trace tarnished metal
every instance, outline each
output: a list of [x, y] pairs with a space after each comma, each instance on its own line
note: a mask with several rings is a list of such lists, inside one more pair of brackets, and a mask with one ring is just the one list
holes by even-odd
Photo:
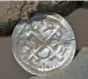
[[13, 32], [12, 39], [12, 50], [16, 60], [21, 66], [22, 67], [27, 71], [31, 73], [36, 75], [43, 76], [48, 75], [56, 71], [60, 71], [58, 70], [61, 69], [67, 66], [72, 60], [74, 56], [76, 47], [76, 43], [74, 35], [70, 25], [69, 25], [65, 19], [58, 14], [51, 13], [49, 14], [44, 14], [40, 13], [42, 14], [36, 14], [29, 20], [27, 20], [19, 22]]

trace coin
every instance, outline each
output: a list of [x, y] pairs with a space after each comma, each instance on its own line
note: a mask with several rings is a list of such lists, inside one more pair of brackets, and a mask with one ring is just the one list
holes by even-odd
[[13, 54], [15, 58], [22, 68], [31, 73], [35, 75], [42, 76], [44, 76], [56, 71], [56, 70], [59, 71], [58, 69], [62, 69], [71, 63], [72, 60], [74, 56], [76, 48], [76, 44], [75, 37], [73, 31], [71, 27], [65, 19], [61, 16], [59, 14], [53, 13], [47, 14], [49, 13], [37, 13], [30, 19], [20, 21], [16, 26], [13, 32], [12, 37], [12, 48]]

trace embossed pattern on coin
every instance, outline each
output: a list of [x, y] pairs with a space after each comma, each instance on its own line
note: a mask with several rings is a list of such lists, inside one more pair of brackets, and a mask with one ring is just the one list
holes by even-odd
[[59, 15], [57, 14], [36, 14], [29, 20], [27, 20], [19, 22], [13, 32], [12, 39], [12, 50], [15, 57], [15, 58], [20, 65], [27, 71], [33, 74], [41, 76], [47, 75], [54, 71], [57, 67], [57, 70], [60, 69], [64, 68], [66, 66], [71, 62], [73, 58], [75, 53], [76, 45], [75, 38], [72, 30], [70, 26], [66, 21], [66, 20]]

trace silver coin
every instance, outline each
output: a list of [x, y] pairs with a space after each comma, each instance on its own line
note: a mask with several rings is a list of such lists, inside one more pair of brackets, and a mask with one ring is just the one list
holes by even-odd
[[71, 27], [63, 17], [62, 17], [58, 14], [53, 13], [49, 14], [44, 13], [46, 14], [40, 13], [42, 14], [38, 13], [40, 14], [36, 14], [30, 19], [24, 20], [19, 22], [16, 26], [13, 32], [12, 37], [12, 49], [14, 56], [17, 61], [21, 66], [22, 67], [27, 71], [35, 75], [43, 76], [48, 75], [53, 72], [58, 71], [58, 69], [61, 69], [65, 67], [70, 64], [73, 58], [75, 53], [76, 45], [75, 37], [73, 31]]

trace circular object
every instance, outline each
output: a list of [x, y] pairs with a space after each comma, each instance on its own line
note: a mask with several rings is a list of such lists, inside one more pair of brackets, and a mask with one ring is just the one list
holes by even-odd
[[17, 61], [21, 66], [22, 67], [27, 71], [31, 73], [39, 76], [43, 76], [48, 75], [56, 71], [60, 71], [58, 70], [61, 69], [67, 66], [72, 60], [74, 56], [76, 47], [76, 43], [73, 31], [72, 31], [71, 27], [64, 18], [57, 14], [51, 13], [53, 14], [48, 14], [44, 13], [46, 14], [36, 14], [30, 19], [19, 22], [15, 28], [12, 35], [12, 49], [14, 56]]

